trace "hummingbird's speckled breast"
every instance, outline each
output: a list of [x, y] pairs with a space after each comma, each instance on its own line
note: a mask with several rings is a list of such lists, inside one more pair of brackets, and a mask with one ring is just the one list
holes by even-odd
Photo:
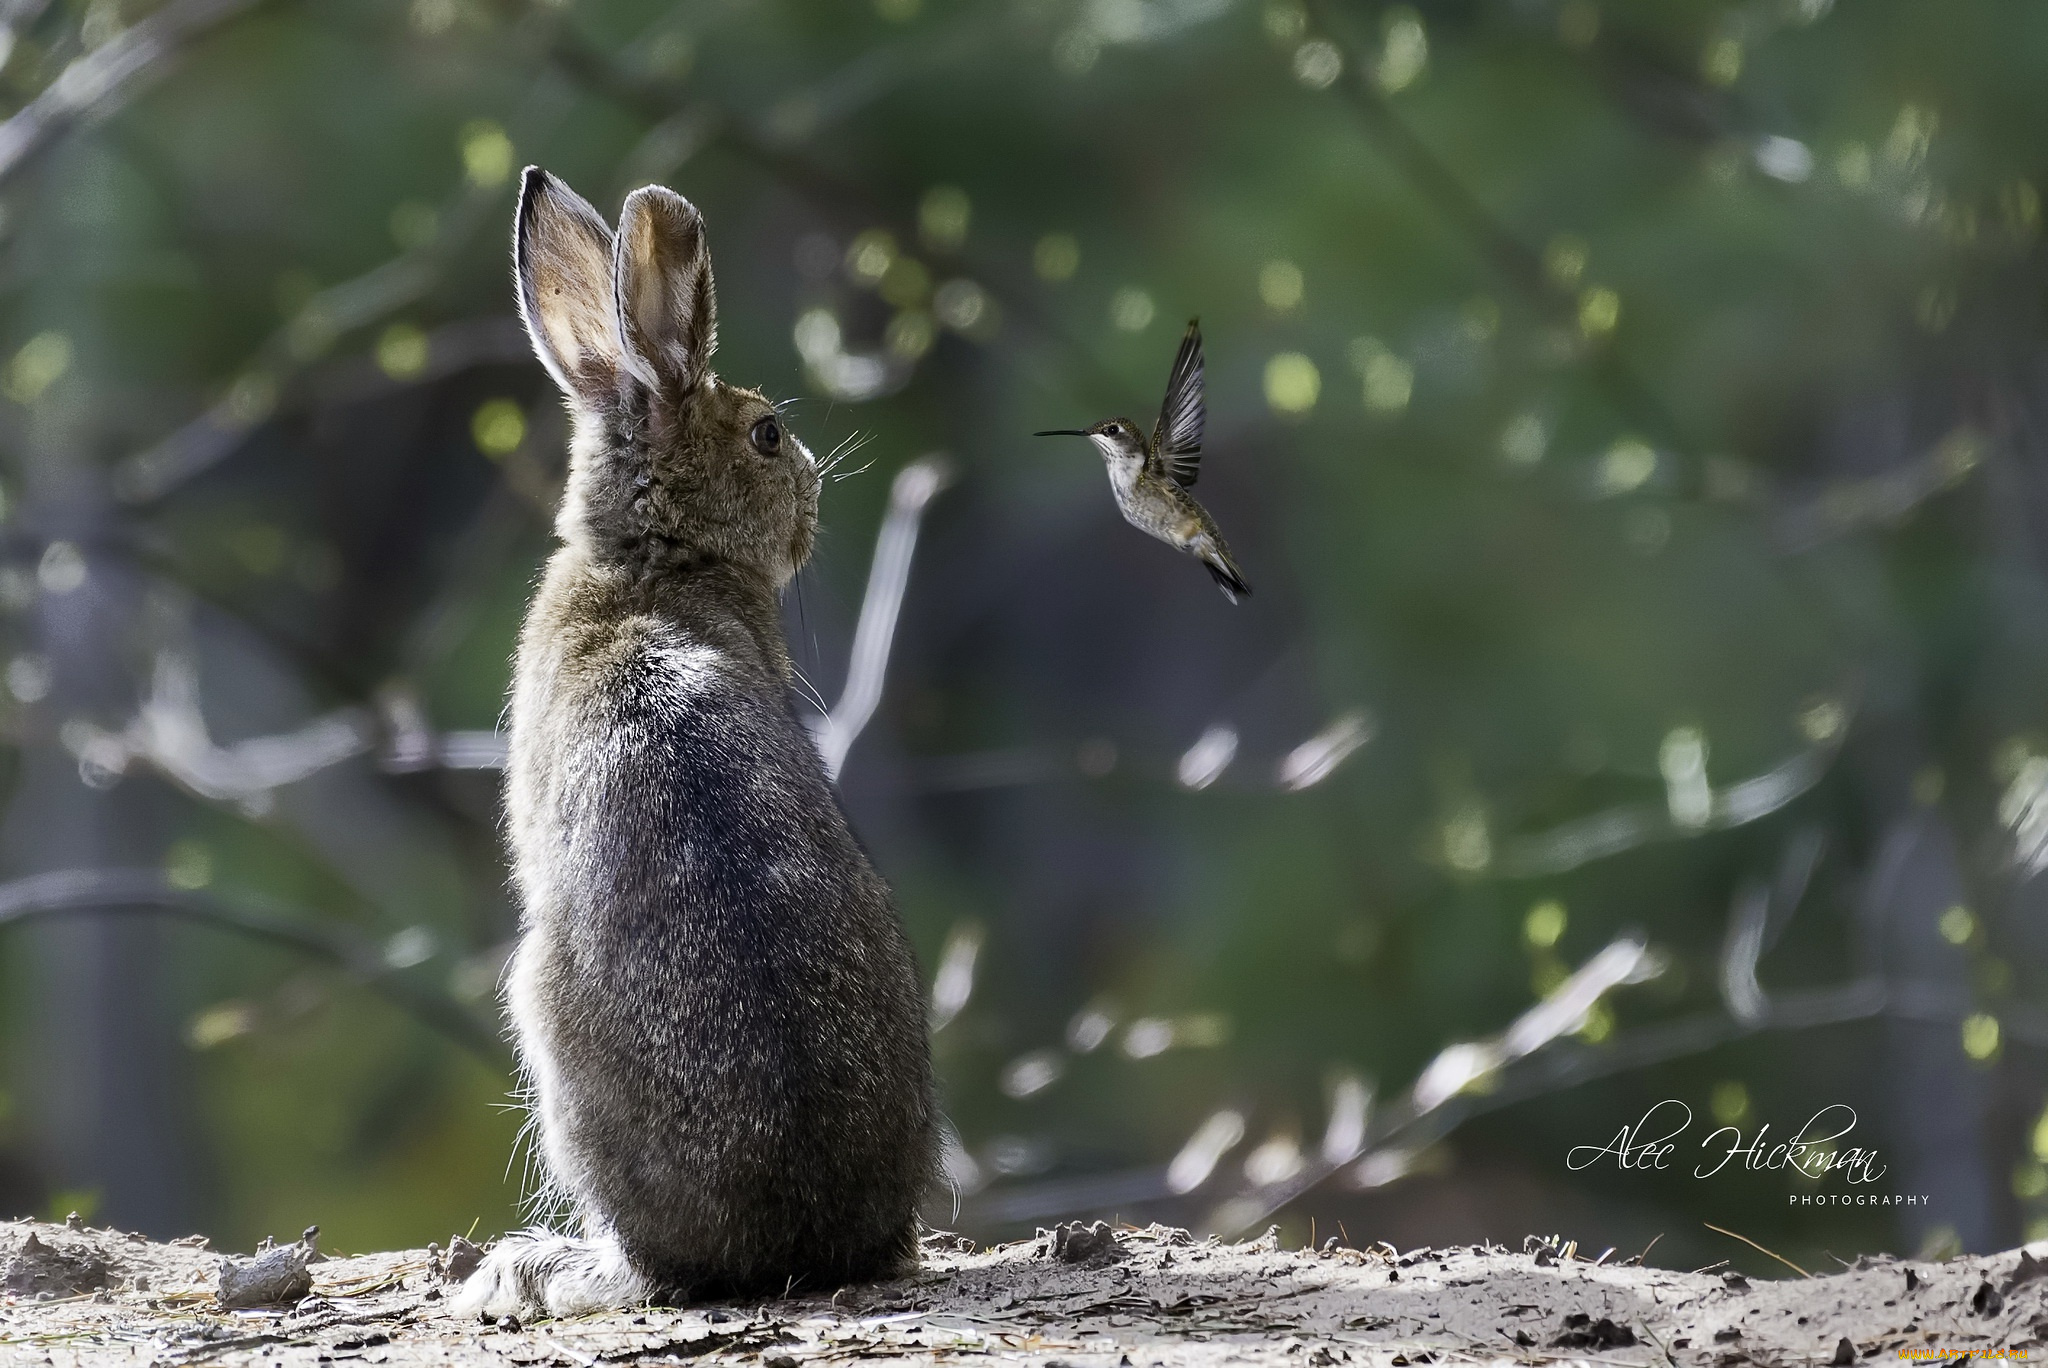
[[1143, 476], [1126, 484], [1114, 481], [1117, 503], [1127, 523], [1180, 549], [1187, 549], [1206, 529], [1206, 520], [1200, 507], [1177, 486], [1168, 481]]

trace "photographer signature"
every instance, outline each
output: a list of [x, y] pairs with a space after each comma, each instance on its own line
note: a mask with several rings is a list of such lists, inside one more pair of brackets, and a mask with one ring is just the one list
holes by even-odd
[[[1711, 1178], [1732, 1165], [1746, 1171], [1777, 1171], [1792, 1168], [1815, 1180], [1837, 1171], [1851, 1184], [1873, 1183], [1888, 1170], [1878, 1162], [1877, 1150], [1835, 1144], [1854, 1130], [1858, 1119], [1855, 1109], [1838, 1103], [1821, 1109], [1790, 1139], [1771, 1143], [1769, 1123], [1759, 1126], [1751, 1139], [1737, 1126], [1720, 1126], [1700, 1142], [1707, 1158], [1692, 1171], [1695, 1178]], [[1575, 1146], [1567, 1153], [1567, 1168], [1577, 1172], [1610, 1157], [1623, 1171], [1665, 1170], [1694, 1119], [1690, 1107], [1674, 1098], [1654, 1104], [1634, 1125], [1624, 1125], [1608, 1144]]]

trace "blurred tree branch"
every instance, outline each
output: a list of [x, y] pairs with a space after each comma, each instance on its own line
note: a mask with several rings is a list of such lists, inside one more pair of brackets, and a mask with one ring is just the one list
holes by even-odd
[[27, 165], [33, 157], [75, 124], [108, 113], [144, 85], [162, 76], [173, 59], [192, 41], [259, 6], [265, 0], [173, 0], [169, 4], [69, 64], [43, 91], [0, 125], [0, 185]]
[[158, 871], [134, 869], [71, 869], [51, 872], [0, 884], [0, 927], [65, 915], [165, 915], [279, 946], [342, 971], [494, 1066], [509, 1058], [495, 1027], [406, 969], [394, 966], [379, 943], [326, 921], [290, 914], [268, 903], [244, 895], [180, 888]]

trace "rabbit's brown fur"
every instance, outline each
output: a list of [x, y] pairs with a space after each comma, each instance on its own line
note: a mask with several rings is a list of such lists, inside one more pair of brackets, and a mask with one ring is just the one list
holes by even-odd
[[760, 393], [723, 384], [709, 369], [716, 312], [702, 220], [687, 200], [654, 186], [628, 197], [616, 240], [592, 208], [537, 167], [526, 172], [514, 238], [521, 309], [539, 356], [567, 394], [576, 426], [559, 539], [520, 637], [511, 711], [508, 822], [525, 918], [507, 989], [549, 1191], [576, 1211], [581, 1237], [530, 1233], [502, 1241], [466, 1286], [457, 1305], [472, 1313], [567, 1313], [647, 1299], [771, 1294], [886, 1276], [915, 1260], [916, 1210], [935, 1170], [935, 1125], [922, 1002], [910, 951], [888, 893], [850, 831], [809, 735], [793, 713], [776, 596], [811, 551], [820, 481], [810, 453], [788, 434], [771, 443], [762, 425], [780, 420]]

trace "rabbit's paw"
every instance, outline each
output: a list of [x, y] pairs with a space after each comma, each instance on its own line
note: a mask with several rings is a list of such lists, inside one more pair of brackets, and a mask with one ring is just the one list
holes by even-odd
[[532, 1232], [509, 1235], [490, 1250], [449, 1306], [457, 1317], [494, 1319], [505, 1316], [531, 1317], [538, 1314], [565, 1317], [641, 1304], [649, 1297], [649, 1287], [614, 1242]]

